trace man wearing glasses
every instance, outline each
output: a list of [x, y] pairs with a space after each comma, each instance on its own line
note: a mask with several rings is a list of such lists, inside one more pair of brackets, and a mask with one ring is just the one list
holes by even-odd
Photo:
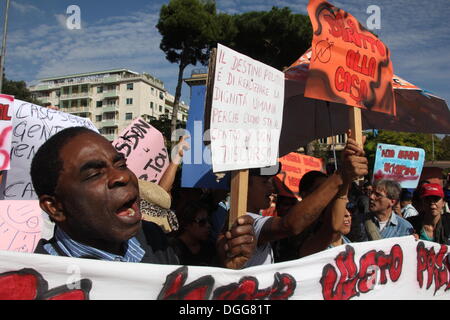
[[415, 232], [411, 224], [406, 220], [394, 213], [393, 208], [399, 200], [401, 189], [400, 185], [396, 182], [391, 180], [377, 180], [373, 186], [373, 190], [370, 194], [369, 199], [369, 213], [363, 221], [364, 227], [362, 228], [363, 232], [361, 241], [366, 241], [412, 235]]
[[423, 211], [417, 216], [412, 217], [408, 219], [414, 227], [417, 237], [423, 240], [426, 240], [448, 245], [450, 244], [449, 237], [450, 239], [450, 216], [447, 214], [443, 214], [445, 205], [443, 188], [439, 184], [433, 183], [423, 185], [420, 191], [420, 196], [422, 200]]

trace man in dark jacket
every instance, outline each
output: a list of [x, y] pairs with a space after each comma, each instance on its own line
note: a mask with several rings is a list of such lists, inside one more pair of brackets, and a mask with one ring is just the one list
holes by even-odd
[[[139, 193], [138, 180], [132, 171], [128, 169], [124, 156], [116, 151], [108, 140], [91, 130], [81, 127], [65, 129], [51, 137], [37, 152], [32, 162], [31, 169], [32, 181], [42, 209], [47, 212], [56, 225], [54, 238], [47, 241], [41, 240], [34, 252], [82, 258], [92, 258], [111, 261], [144, 262], [162, 264], [178, 264], [178, 259], [168, 245], [165, 235], [159, 227], [151, 222], [143, 221], [139, 208]], [[227, 237], [225, 245], [217, 248], [226, 252], [221, 266], [232, 268], [241, 268], [252, 254], [255, 248], [252, 224], [253, 220], [248, 217], [240, 217]]]

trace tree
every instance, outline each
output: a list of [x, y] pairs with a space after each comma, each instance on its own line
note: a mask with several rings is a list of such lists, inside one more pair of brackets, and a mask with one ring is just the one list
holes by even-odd
[[159, 20], [156, 26], [162, 36], [160, 47], [166, 54], [166, 59], [172, 63], [178, 63], [179, 67], [178, 77], [171, 123], [171, 129], [172, 133], [176, 129], [178, 110], [182, 87], [183, 73], [186, 67], [191, 64], [195, 66], [198, 62], [205, 65], [209, 58], [209, 53], [211, 48], [217, 40], [218, 32], [217, 24], [215, 19], [216, 11], [215, 3], [213, 1], [199, 0], [170, 0], [169, 4], [161, 7]]
[[302, 54], [310, 47], [312, 39], [312, 27], [308, 16], [300, 14], [293, 14], [290, 9], [286, 7], [282, 8], [272, 7], [271, 11], [254, 11], [232, 16], [234, 27], [230, 26], [230, 21], [225, 17], [219, 17], [218, 22], [221, 26], [222, 43], [227, 46], [239, 52], [280, 70], [290, 65]]
[[1, 90], [0, 91], [1, 93], [13, 96], [17, 99], [18, 99], [29, 102], [35, 104], [39, 104], [41, 103], [34, 98], [33, 98], [31, 93], [27, 87], [25, 81], [17, 81], [7, 80], [4, 76], [3, 81], [3, 85]]
[[[373, 168], [374, 162], [375, 162], [376, 148], [378, 143], [397, 145], [421, 148], [425, 150], [425, 161], [429, 161], [433, 159], [433, 143], [434, 145], [434, 160], [445, 160], [446, 151], [445, 150], [445, 145], [441, 139], [435, 135], [422, 133], [409, 133], [380, 130], [378, 135], [376, 136], [371, 132], [367, 134], [367, 140], [365, 146], [366, 155], [369, 161], [369, 168]], [[446, 143], [450, 142], [450, 140]]]

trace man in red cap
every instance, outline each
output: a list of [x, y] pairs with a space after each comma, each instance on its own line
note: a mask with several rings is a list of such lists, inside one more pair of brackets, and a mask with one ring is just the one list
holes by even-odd
[[431, 241], [446, 245], [450, 244], [450, 215], [443, 215], [444, 204], [445, 206], [444, 197], [444, 192], [441, 185], [434, 183], [423, 184], [420, 190], [420, 195], [423, 205], [423, 211], [417, 216], [409, 218], [408, 221], [412, 224], [419, 239]]

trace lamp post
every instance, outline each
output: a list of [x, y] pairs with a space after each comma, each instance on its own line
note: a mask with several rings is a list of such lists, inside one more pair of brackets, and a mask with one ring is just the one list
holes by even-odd
[[3, 74], [5, 58], [6, 50], [7, 27], [8, 25], [8, 14], [10, 2], [10, 0], [6, 0], [6, 6], [4, 20], [3, 33], [3, 37], [0, 64], [0, 92], [2, 92], [3, 80]]

